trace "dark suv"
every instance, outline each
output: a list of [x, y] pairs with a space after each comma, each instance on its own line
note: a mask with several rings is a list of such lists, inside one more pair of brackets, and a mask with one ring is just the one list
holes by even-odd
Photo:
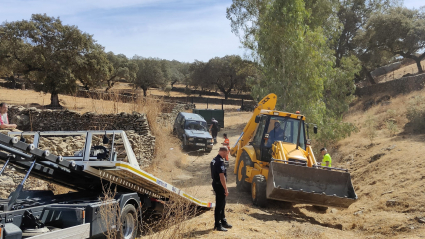
[[205, 149], [206, 152], [211, 152], [213, 145], [213, 141], [212, 137], [209, 133], [207, 127], [207, 123], [203, 117], [197, 114], [190, 113], [180, 112], [176, 118], [173, 128], [173, 133], [179, 137], [182, 141], [183, 149], [187, 150], [190, 149]]

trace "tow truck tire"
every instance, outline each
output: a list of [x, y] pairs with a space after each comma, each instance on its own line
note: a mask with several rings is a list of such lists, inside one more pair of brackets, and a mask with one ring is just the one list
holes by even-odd
[[127, 204], [123, 209], [121, 215], [121, 234], [123, 239], [135, 239], [137, 235], [138, 229], [138, 220], [136, 208], [131, 204]]

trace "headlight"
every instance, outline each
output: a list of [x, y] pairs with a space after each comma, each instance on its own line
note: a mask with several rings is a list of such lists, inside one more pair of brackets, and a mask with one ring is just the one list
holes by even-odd
[[188, 138], [189, 141], [194, 141], [194, 138]]

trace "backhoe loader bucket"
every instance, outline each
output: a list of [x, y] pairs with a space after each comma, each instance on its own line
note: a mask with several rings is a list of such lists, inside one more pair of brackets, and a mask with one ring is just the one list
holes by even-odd
[[290, 164], [286, 164], [281, 162], [271, 162], [267, 182], [267, 187], [266, 194], [268, 199], [292, 202], [302, 204], [310, 204], [320, 206], [333, 207], [348, 208], [357, 198], [352, 185], [350, 173], [342, 171], [335, 171]]

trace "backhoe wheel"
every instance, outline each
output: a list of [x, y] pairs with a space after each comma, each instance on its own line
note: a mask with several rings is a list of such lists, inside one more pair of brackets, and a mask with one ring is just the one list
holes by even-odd
[[249, 189], [249, 183], [244, 180], [247, 178], [246, 173], [246, 165], [250, 160], [249, 161], [249, 156], [245, 151], [243, 152], [242, 152], [238, 165], [236, 177], [236, 185], [238, 190], [243, 191], [248, 191]]
[[259, 206], [264, 208], [267, 204], [266, 189], [267, 186], [266, 179], [263, 175], [255, 175], [253, 179], [253, 181], [251, 185], [251, 191], [253, 203], [254, 205]]
[[121, 234], [123, 239], [135, 239], [137, 235], [138, 229], [138, 221], [136, 208], [132, 205], [131, 204], [127, 204], [123, 209], [121, 215]]

